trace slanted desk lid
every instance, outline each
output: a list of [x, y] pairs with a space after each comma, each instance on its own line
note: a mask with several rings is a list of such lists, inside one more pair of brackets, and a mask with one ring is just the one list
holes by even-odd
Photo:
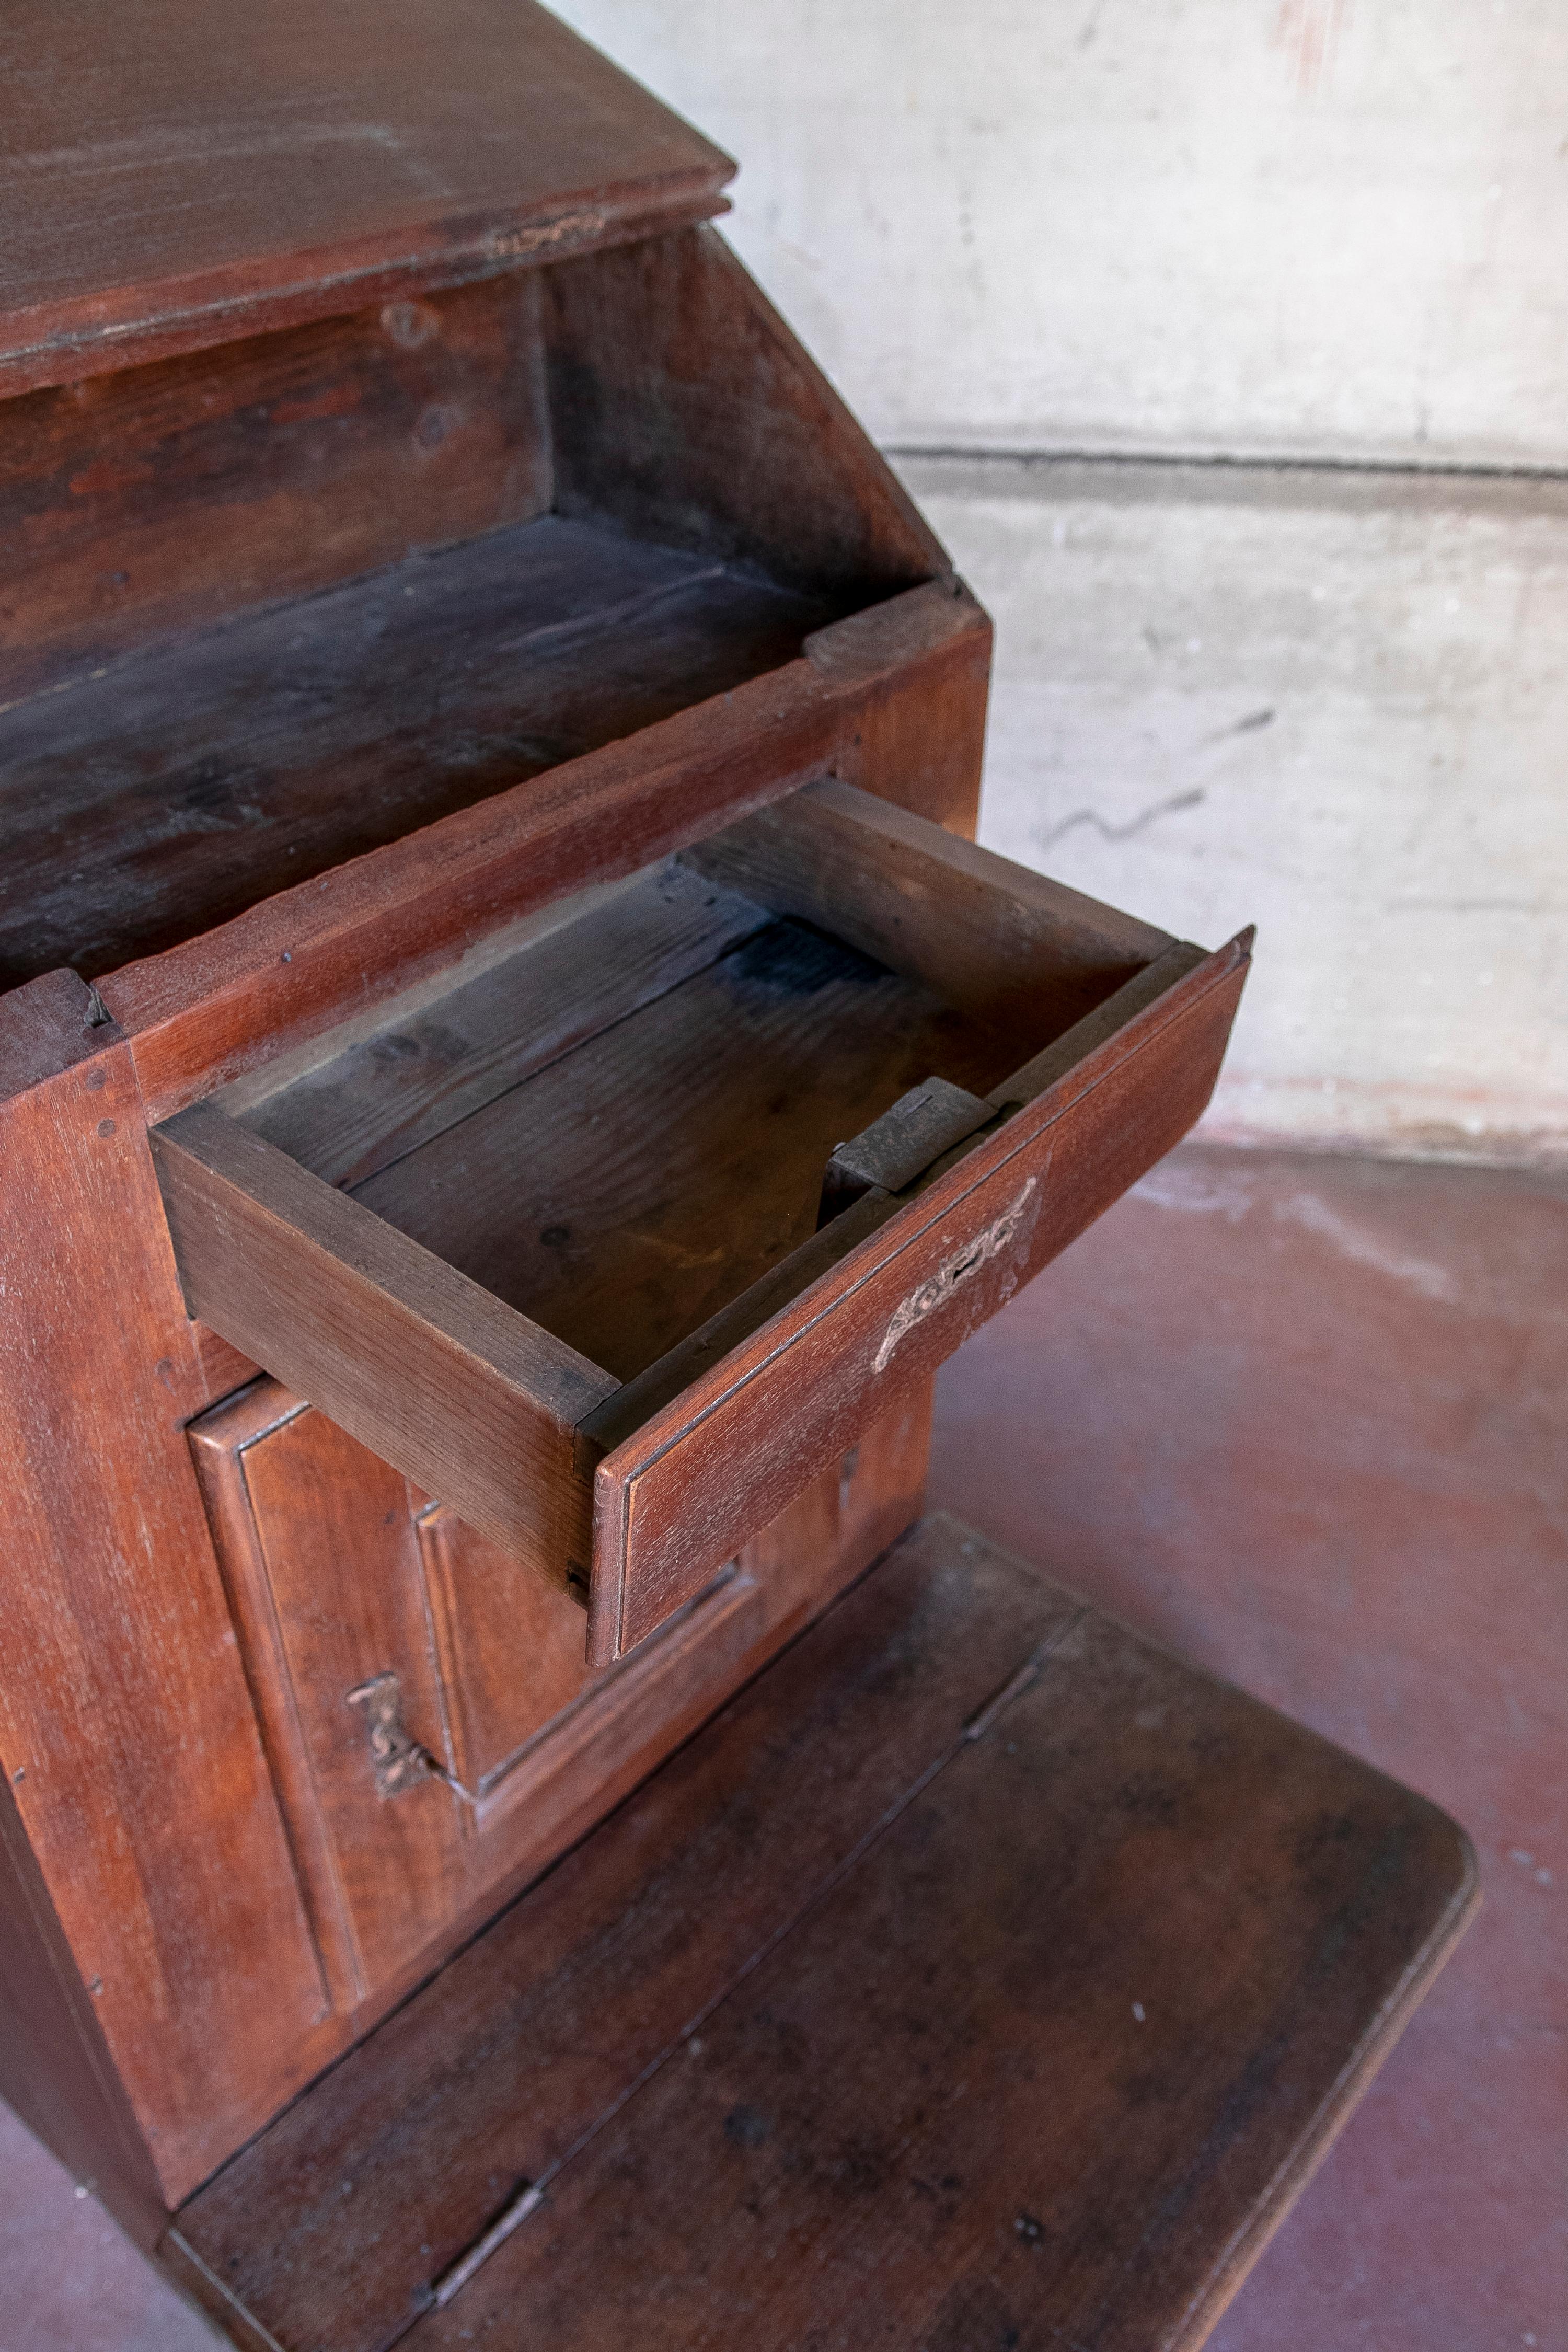
[[0, 394], [43, 386], [487, 273], [533, 255], [548, 257], [720, 212], [731, 160], [531, 0], [274, 0], [242, 7], [222, 0], [16, 0], [0, 17]]

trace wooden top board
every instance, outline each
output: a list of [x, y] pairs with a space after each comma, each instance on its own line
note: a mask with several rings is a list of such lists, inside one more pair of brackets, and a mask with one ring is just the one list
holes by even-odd
[[76, 380], [143, 358], [186, 350], [701, 217], [720, 210], [731, 161], [531, 0], [266, 0], [266, 6], [235, 7], [220, 0], [14, 0], [0, 25], [0, 394]]
[[1199, 2344], [1372, 2075], [1470, 1911], [1475, 1883], [1466, 1841], [1436, 1809], [1277, 1713], [1152, 1648], [948, 1518], [927, 1521], [590, 1837], [184, 2206], [163, 2257], [243, 2341], [294, 2352], [451, 2352], [571, 2345], [574, 2352], [1177, 2352]]

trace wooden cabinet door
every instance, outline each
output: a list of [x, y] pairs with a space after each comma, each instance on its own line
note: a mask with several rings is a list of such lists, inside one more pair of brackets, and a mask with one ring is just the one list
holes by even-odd
[[272, 1769], [334, 2007], [342, 2014], [384, 2004], [613, 1805], [790, 1632], [899, 1534], [919, 1508], [930, 1394], [899, 1412], [763, 1533], [633, 1659], [596, 1675], [584, 1664], [585, 1613], [569, 1596], [502, 1552], [273, 1379], [260, 1378], [192, 1423], [190, 1435]]

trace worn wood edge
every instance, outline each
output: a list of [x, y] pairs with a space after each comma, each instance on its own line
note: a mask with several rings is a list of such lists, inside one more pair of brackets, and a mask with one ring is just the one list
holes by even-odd
[[[1025, 1108], [1058, 1085], [1094, 1054], [1110, 1044], [1134, 1020], [1211, 961], [1210, 952], [1190, 942], [1175, 941], [1098, 1007], [994, 1087], [986, 1099], [999, 1110]], [[1229, 957], [1237, 943], [1233, 940], [1219, 954]], [[1226, 977], [1234, 965], [1228, 962], [1215, 979]]]
[[[747, 828], [785, 839], [792, 831], [827, 848], [846, 833], [895, 845], [900, 856], [942, 882], [958, 881], [1011, 906], [1023, 906], [1070, 945], [1083, 940], [1115, 961], [1152, 963], [1173, 945], [1171, 934], [930, 823], [912, 813], [835, 774], [738, 822], [734, 830], [742, 862]], [[695, 845], [687, 857], [698, 865], [711, 852], [717, 867], [723, 864], [724, 839], [721, 836]]]
[[[153, 1122], [437, 972], [503, 926], [584, 885], [614, 880], [689, 845], [717, 826], [825, 774], [851, 746], [858, 718], [882, 691], [990, 625], [979, 607], [929, 582], [829, 625], [795, 661], [445, 817], [262, 901], [226, 923], [100, 979], [97, 995], [129, 1037]], [[830, 668], [822, 666], [821, 640], [837, 648]]]
[[[382, 299], [402, 299], [696, 226], [731, 209], [722, 191], [738, 166], [715, 148], [713, 164], [668, 175], [656, 192], [644, 180], [625, 190], [585, 190], [574, 203], [552, 194], [531, 205], [466, 211], [322, 248], [300, 248], [285, 257], [216, 266], [205, 272], [11, 311], [6, 322], [14, 337], [0, 352], [0, 398], [54, 387], [331, 317]], [[115, 316], [116, 302], [140, 297], [137, 310]]]
[[94, 992], [69, 968], [61, 967], [0, 993], [0, 1103], [25, 1093], [99, 1054], [105, 1046], [126, 1042], [122, 1032], [110, 1017]]
[[1482, 1906], [1477, 1860], [1470, 1837], [1445, 1813], [1441, 1815], [1458, 1844], [1462, 1866], [1460, 1881], [1445, 1911], [1303, 2131], [1297, 2145], [1265, 2189], [1257, 2210], [1226, 2249], [1163, 2348], [1163, 2352], [1198, 2352], [1318, 2171]]
[[[573, 1422], [580, 1406], [614, 1388], [610, 1376], [442, 1260], [212, 1107], [200, 1104], [149, 1136], [187, 1307], [426, 1492], [438, 1495], [483, 1535], [581, 1601], [590, 1516], [591, 1494], [574, 1463]], [[320, 1320], [304, 1308], [318, 1286], [331, 1310]]]
[[574, 1398], [601, 1396], [615, 1385], [609, 1376], [568, 1345], [500, 1300], [258, 1135], [202, 1103], [148, 1131], [155, 1160], [179, 1184], [182, 1160], [193, 1160], [215, 1181], [295, 1230], [303, 1249], [361, 1272], [359, 1246], [371, 1245], [387, 1263], [368, 1279], [407, 1313], [553, 1418], [570, 1413]]
[[[293, 1861], [301, 1900], [316, 1948], [323, 2004], [339, 2018], [345, 2017], [364, 1995], [363, 1972], [338, 1860], [316, 1803], [298, 1696], [244, 1463], [245, 1452], [312, 1408], [264, 1375], [187, 1424], [185, 1431], [212, 1538], [214, 1554], [239, 1641], [242, 1665]], [[261, 1655], [268, 1661], [265, 1676], [258, 1670]]]
[[[596, 1406], [576, 1427], [579, 1461], [594, 1474], [594, 1576], [589, 1602], [588, 1655], [599, 1666], [621, 1654], [626, 1601], [626, 1571], [633, 1483], [719, 1410], [728, 1397], [763, 1376], [788, 1349], [933, 1225], [956, 1213], [966, 1198], [1110, 1077], [1246, 968], [1252, 937], [1250, 929], [1207, 956], [1180, 942], [1058, 1043], [1071, 1055], [1068, 1066], [1032, 1099], [946, 1153], [900, 1197], [872, 1190], [683, 1342]], [[877, 1245], [895, 1213], [918, 1202], [925, 1213], [889, 1254]], [[1080, 1059], [1072, 1043], [1080, 1029], [1089, 1035]], [[1181, 967], [1162, 986], [1160, 965]], [[1121, 1015], [1105, 1021], [1121, 999]]]

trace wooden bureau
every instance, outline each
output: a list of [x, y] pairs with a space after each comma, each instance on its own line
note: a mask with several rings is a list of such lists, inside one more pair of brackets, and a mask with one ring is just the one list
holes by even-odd
[[[436, 2305], [419, 2294], [353, 2331], [326, 2264], [273, 2310], [271, 2234], [299, 2230], [302, 2177], [234, 2203], [284, 2114], [337, 2114], [344, 2060], [406, 2001], [439, 2021], [449, 1965], [481, 1928], [526, 1956], [529, 1888], [878, 1560], [919, 1518], [933, 1374], [948, 1354], [1185, 1133], [1208, 1101], [1246, 973], [1250, 934], [1207, 952], [975, 847], [990, 625], [894, 478], [712, 227], [731, 164], [530, 0], [280, 2], [245, 18], [187, 0], [60, 12], [29, 0], [8, 21], [7, 247], [0, 262], [0, 1423], [4, 1423], [0, 2089], [128, 2229], [245, 2344], [384, 2346]], [[1460, 1848], [1432, 1827], [1394, 1945], [1426, 1972], [1469, 1900]], [[444, 2275], [521, 2192], [479, 2170], [445, 2230]], [[952, 1641], [978, 1641], [988, 1606], [960, 1531], [945, 1540]], [[1341, 2002], [1359, 2049], [1399, 1976], [1385, 1938]], [[752, 1904], [717, 1845], [703, 1909]]]

